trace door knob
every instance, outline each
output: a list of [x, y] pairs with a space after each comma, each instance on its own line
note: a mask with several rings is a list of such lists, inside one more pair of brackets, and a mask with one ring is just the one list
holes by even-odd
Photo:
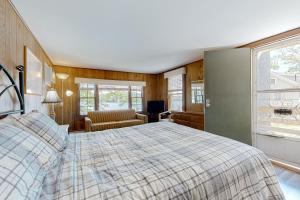
[[212, 105], [210, 103], [210, 99], [206, 99], [205, 104], [206, 108], [210, 107]]

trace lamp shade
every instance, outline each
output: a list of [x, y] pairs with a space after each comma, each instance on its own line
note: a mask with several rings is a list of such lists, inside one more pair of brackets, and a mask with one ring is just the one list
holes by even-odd
[[68, 78], [69, 76], [69, 74], [63, 73], [56, 73], [57, 78], [61, 80], [64, 80]]
[[62, 102], [62, 101], [58, 95], [56, 90], [53, 88], [52, 88], [48, 90], [45, 98], [43, 102], [41, 103], [58, 103]]

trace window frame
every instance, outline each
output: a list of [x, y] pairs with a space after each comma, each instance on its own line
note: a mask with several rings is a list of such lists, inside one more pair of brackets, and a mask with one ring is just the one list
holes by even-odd
[[[166, 89], [167, 91], [167, 96], [168, 110], [173, 111], [181, 112], [185, 110], [185, 74], [179, 74], [172, 76], [168, 77], [166, 81], [167, 82], [166, 86], [167, 85]], [[182, 101], [181, 110], [175, 110], [171, 108], [171, 104], [173, 104], [169, 101], [171, 101], [170, 95], [171, 96], [173, 95], [169, 93], [173, 93], [171, 92], [177, 93], [175, 92], [180, 92], [182, 97]], [[181, 77], [181, 83], [182, 81], [181, 88], [182, 89], [169, 89], [170, 84], [169, 83], [171, 77], [173, 77], [176, 76]]]
[[[79, 107], [78, 112], [79, 116], [86, 116], [86, 114], [81, 114], [81, 99], [91, 99], [93, 98], [94, 100], [94, 109], [98, 108], [97, 107], [96, 98], [97, 100], [96, 95], [97, 97], [96, 92], [97, 90], [94, 84], [83, 83], [86, 84], [87, 84], [87, 87], [84, 89], [81, 88], [80, 83], [78, 89], [78, 95], [79, 93], [78, 98], [79, 100], [78, 105], [78, 109]], [[94, 86], [94, 90], [93, 88], [94, 93], [94, 97], [87, 97], [82, 98], [81, 95], [81, 90], [91, 90], [93, 89], [88, 89], [88, 85], [92, 85]]]
[[[134, 97], [132, 98], [131, 88], [134, 87], [140, 87], [141, 89], [141, 110], [135, 111], [138, 113], [143, 113], [145, 108], [145, 90], [145, 86], [139, 86], [129, 85], [127, 86], [128, 88], [128, 109], [134, 109], [132, 106], [132, 99], [137, 97]], [[100, 95], [99, 93], [101, 89], [100, 89], [99, 85], [106, 85], [104, 84], [89, 84], [90, 85], [94, 85], [94, 95], [95, 93], [94, 100], [95, 103], [94, 108], [95, 108], [94, 111], [100, 111]], [[78, 109], [78, 115], [82, 117], [84, 117], [88, 115], [86, 114], [81, 114], [80, 110], [81, 106], [81, 100], [82, 98], [80, 96], [81, 89], [80, 84], [86, 84], [88, 83], [82, 83], [78, 84]], [[124, 85], [115, 85], [118, 86], [126, 86]], [[109, 91], [109, 88], [108, 89]]]
[[298, 35], [293, 37], [292, 37], [281, 40], [262, 46], [252, 49], [251, 53], [252, 61], [252, 89], [251, 100], [252, 108], [251, 112], [252, 118], [252, 137], [253, 145], [256, 146], [257, 144], [256, 134], [262, 134], [258, 132], [257, 115], [257, 96], [260, 94], [274, 93], [295, 92], [300, 92], [300, 88], [295, 88], [273, 89], [259, 89], [258, 86], [258, 82], [257, 84], [258, 79], [257, 75], [258, 57], [259, 53], [261, 53], [275, 49], [286, 48], [284, 47], [292, 46], [298, 43], [300, 43], [300, 36]]
[[[129, 89], [129, 96], [130, 102], [129, 100], [129, 105], [131, 109], [135, 109], [133, 107], [133, 98], [137, 99], [141, 99], [141, 110], [137, 110], [135, 111], [140, 113], [143, 112], [144, 108], [144, 87], [142, 86], [130, 86]], [[141, 96], [139, 97], [135, 96], [134, 98], [132, 95], [132, 91], [133, 93], [132, 87], [140, 87]], [[139, 90], [134, 90], [137, 91]]]

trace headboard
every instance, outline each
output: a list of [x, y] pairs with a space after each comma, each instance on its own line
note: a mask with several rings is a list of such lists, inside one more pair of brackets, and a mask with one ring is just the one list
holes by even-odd
[[[20, 65], [15, 68], [19, 71], [19, 89], [17, 86], [13, 78], [12, 77], [3, 65], [0, 64], [0, 74], [3, 70], [4, 73], [8, 78], [10, 82], [10, 85], [6, 86], [0, 93], [0, 99], [2, 95], [12, 87], [14, 88], [17, 95], [19, 101], [20, 109], [18, 110], [14, 110], [2, 112], [0, 112], [0, 118], [2, 118], [10, 114], [14, 114], [18, 113], [23, 114], [25, 113], [24, 92], [24, 67]], [[1, 98], [0, 101], [1, 103]]]

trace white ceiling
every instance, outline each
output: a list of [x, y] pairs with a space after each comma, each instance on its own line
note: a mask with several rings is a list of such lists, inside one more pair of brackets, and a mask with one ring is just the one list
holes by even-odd
[[215, 48], [232, 47], [247, 43], [295, 28], [300, 27], [300, 0], [294, 0], [25, 0], [11, 0], [54, 64], [78, 67], [82, 67], [135, 72], [158, 73], [202, 58], [204, 50]]

